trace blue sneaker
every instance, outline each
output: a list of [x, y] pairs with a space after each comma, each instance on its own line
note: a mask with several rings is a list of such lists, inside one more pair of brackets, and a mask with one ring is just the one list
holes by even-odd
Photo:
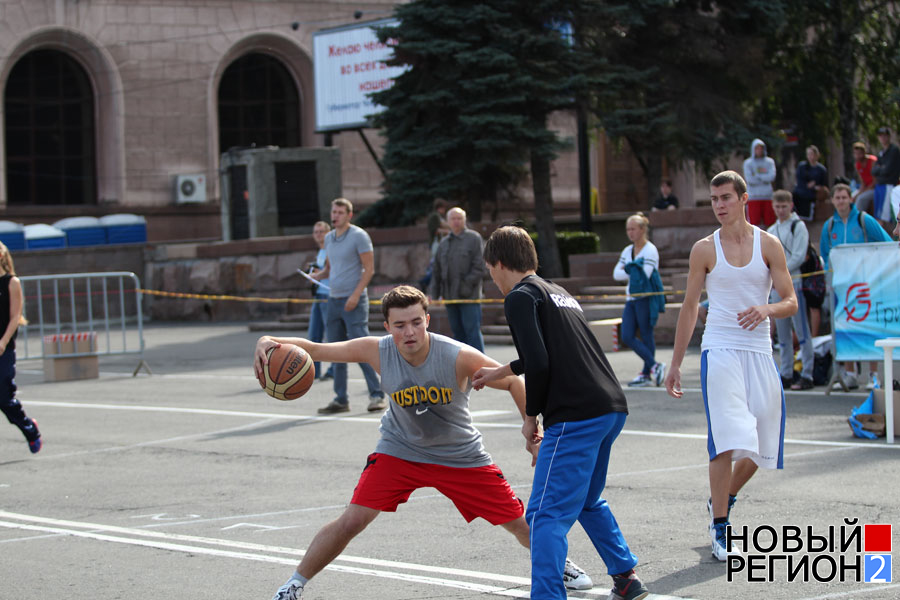
[[41, 435], [39, 430], [37, 420], [31, 419], [34, 429], [37, 434], [36, 438], [32, 440], [28, 440], [29, 449], [32, 454], [36, 454], [41, 450], [42, 446], [42, 442]]
[[632, 570], [627, 576], [613, 575], [614, 586], [610, 592], [609, 600], [642, 600], [648, 596], [649, 592]]
[[729, 549], [726, 534], [727, 528], [730, 524], [726, 522], [718, 524], [711, 523], [709, 530], [711, 538], [711, 550], [713, 557], [722, 562], [726, 561], [729, 555], [735, 555], [739, 556], [741, 554], [732, 543]]

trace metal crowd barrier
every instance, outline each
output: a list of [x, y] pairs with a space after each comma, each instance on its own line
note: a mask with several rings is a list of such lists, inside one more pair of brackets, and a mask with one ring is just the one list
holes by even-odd
[[[46, 358], [65, 358], [87, 356], [136, 355], [140, 360], [133, 373], [135, 377], [142, 367], [151, 372], [143, 357], [144, 347], [141, 285], [137, 276], [130, 272], [99, 272], [91, 273], [27, 276], [20, 276], [23, 293], [23, 314], [29, 324], [20, 326], [16, 346], [18, 360]], [[97, 345], [89, 352], [78, 352], [77, 346], [63, 353], [63, 342], [69, 334], [96, 333]], [[45, 352], [45, 339], [51, 348], [55, 343], [55, 353]], [[35, 333], [39, 336], [37, 340], [32, 339]]]

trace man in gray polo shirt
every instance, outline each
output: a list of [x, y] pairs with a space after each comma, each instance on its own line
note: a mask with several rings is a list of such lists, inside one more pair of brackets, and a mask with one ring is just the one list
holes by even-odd
[[[466, 212], [457, 206], [448, 211], [447, 217], [451, 232], [440, 243], [434, 257], [434, 263], [429, 291], [433, 299], [454, 300], [480, 300], [482, 296], [482, 281], [485, 269], [482, 254], [483, 240], [480, 234], [466, 227]], [[481, 331], [482, 309], [478, 302], [446, 303], [447, 316], [455, 339], [469, 345], [482, 352], [484, 351], [483, 337]]]
[[[366, 288], [374, 273], [374, 254], [372, 241], [364, 230], [350, 223], [353, 211], [351, 202], [343, 197], [332, 201], [331, 216], [333, 229], [325, 236], [326, 266], [312, 276], [319, 280], [328, 278], [330, 287], [326, 311], [326, 332], [328, 343], [368, 336], [369, 305]], [[347, 389], [347, 363], [335, 363], [333, 386], [335, 397], [328, 405], [318, 410], [319, 414], [332, 414], [350, 411]], [[378, 376], [369, 363], [360, 363], [367, 385], [370, 398], [368, 410], [372, 412], [382, 410], [387, 406]]]

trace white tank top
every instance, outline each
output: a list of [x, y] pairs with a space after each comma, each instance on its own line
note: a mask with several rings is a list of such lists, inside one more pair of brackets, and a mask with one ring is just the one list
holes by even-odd
[[751, 331], [742, 328], [738, 322], [737, 314], [752, 306], [767, 304], [772, 285], [771, 273], [762, 256], [760, 228], [753, 226], [753, 246], [751, 261], [743, 267], [735, 267], [727, 262], [720, 241], [720, 230], [715, 230], [714, 237], [717, 262], [706, 278], [706, 286], [709, 303], [708, 314], [701, 345], [701, 349], [723, 348], [753, 351], [771, 354], [770, 323], [768, 318]]

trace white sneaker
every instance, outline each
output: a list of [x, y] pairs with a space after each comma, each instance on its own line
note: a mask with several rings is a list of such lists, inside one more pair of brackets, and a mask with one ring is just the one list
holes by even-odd
[[651, 378], [643, 373], [639, 373], [636, 377], [627, 384], [630, 387], [646, 387], [651, 385]]
[[[843, 370], [839, 376], [844, 385], [848, 390], [857, 389], [859, 386], [857, 377], [855, 373], [849, 373]], [[842, 390], [841, 382], [835, 381], [832, 386], [832, 390], [838, 391]]]
[[593, 588], [593, 583], [591, 579], [583, 570], [570, 560], [566, 558], [563, 577], [564, 584], [566, 588], [574, 590], [586, 590]]
[[729, 555], [737, 556], [741, 555], [732, 542], [730, 550], [726, 548], [727, 540], [726, 535], [726, 531], [729, 524], [725, 523], [717, 525], [710, 521], [709, 531], [711, 539], [711, 551], [714, 558], [719, 561], [725, 562]]
[[656, 386], [660, 387], [664, 381], [666, 372], [667, 365], [665, 363], [657, 362], [651, 370], [651, 378], [653, 379]]
[[280, 587], [271, 600], [300, 600], [304, 585], [295, 579], [292, 579]]
[[868, 390], [872, 390], [878, 387], [878, 377], [876, 372], [870, 372], [868, 382], [865, 389]]

